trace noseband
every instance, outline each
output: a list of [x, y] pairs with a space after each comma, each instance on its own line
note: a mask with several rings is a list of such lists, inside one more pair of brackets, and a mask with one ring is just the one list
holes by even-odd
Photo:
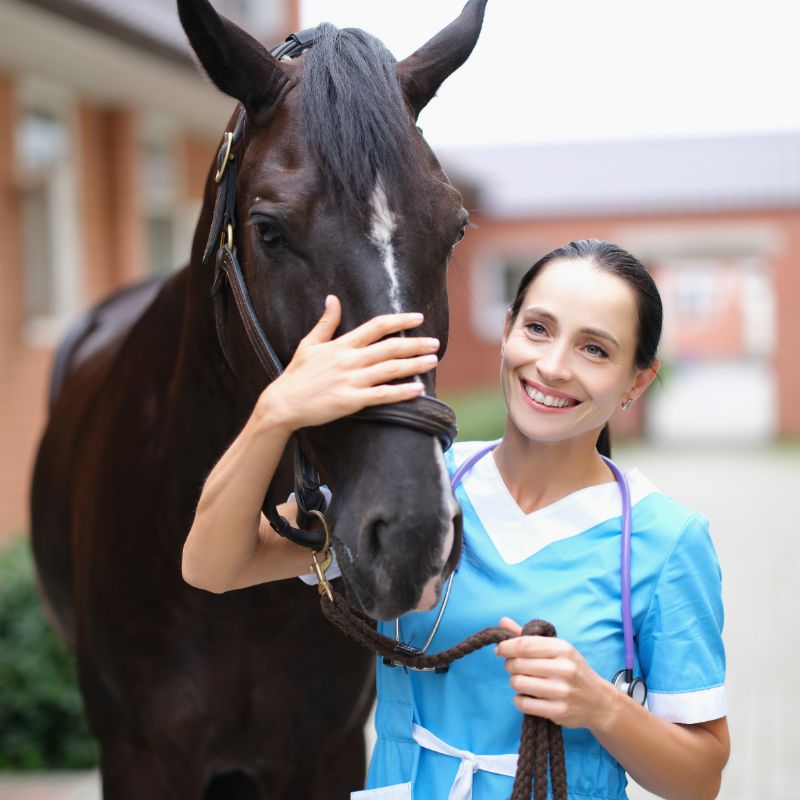
[[[218, 187], [210, 232], [203, 258], [204, 264], [216, 251], [215, 272], [212, 291], [216, 328], [222, 351], [230, 369], [235, 373], [227, 342], [226, 319], [229, 294], [232, 299], [253, 351], [270, 383], [280, 376], [284, 368], [258, 319], [240, 267], [234, 242], [236, 193], [238, 172], [237, 147], [244, 133], [246, 118], [245, 107], [239, 106], [231, 131], [226, 131], [217, 155], [215, 179]], [[325, 532], [308, 530], [316, 512], [324, 512], [325, 504], [317, 471], [299, 444], [295, 439], [294, 458], [294, 479], [300, 527], [294, 528], [278, 513], [271, 486], [267, 491], [263, 510], [273, 528], [281, 535], [298, 544], [318, 550], [324, 547], [326, 540]], [[364, 408], [346, 419], [395, 424], [437, 437], [446, 451], [456, 437], [455, 416], [451, 408], [436, 398], [423, 395], [412, 400]], [[292, 35], [270, 51], [276, 58], [295, 57], [313, 45], [317, 29], [308, 29]]]

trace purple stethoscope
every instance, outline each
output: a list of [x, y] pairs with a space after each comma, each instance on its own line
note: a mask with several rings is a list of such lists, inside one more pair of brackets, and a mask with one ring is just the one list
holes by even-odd
[[[645, 680], [641, 677], [634, 677], [634, 654], [631, 597], [631, 501], [629, 485], [626, 477], [611, 459], [601, 455], [601, 457], [611, 470], [620, 489], [622, 510], [621, 560], [621, 597], [623, 632], [625, 655], [624, 667], [615, 674], [612, 680], [613, 685], [643, 706], [648, 695]], [[500, 442], [496, 441], [480, 449], [464, 461], [455, 472], [451, 480], [453, 492], [464, 477], [481, 458], [493, 450]], [[450, 595], [450, 591], [455, 572], [449, 578], [446, 588], [443, 602], [432, 630], [425, 644], [417, 653], [424, 653], [430, 644], [439, 626]], [[400, 643], [399, 620], [395, 620], [395, 640]]]

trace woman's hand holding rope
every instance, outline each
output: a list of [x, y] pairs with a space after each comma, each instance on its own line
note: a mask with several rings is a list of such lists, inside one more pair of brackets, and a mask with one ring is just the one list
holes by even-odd
[[577, 649], [565, 640], [554, 637], [523, 636], [521, 627], [510, 618], [502, 618], [500, 626], [514, 633], [516, 637], [500, 643], [495, 652], [505, 659], [505, 667], [510, 674], [510, 685], [517, 693], [514, 699], [515, 706], [524, 713], [546, 718], [562, 726], [572, 728], [582, 727], [599, 730], [606, 726], [614, 711], [615, 688], [592, 669]]

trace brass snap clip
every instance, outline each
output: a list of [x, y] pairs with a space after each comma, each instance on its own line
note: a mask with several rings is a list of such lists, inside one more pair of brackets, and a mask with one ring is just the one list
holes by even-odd
[[333, 598], [331, 586], [325, 575], [332, 564], [333, 556], [330, 547], [330, 533], [325, 519], [322, 513], [317, 510], [310, 510], [308, 513], [318, 518], [322, 525], [325, 535], [325, 542], [322, 548], [317, 551], [312, 551], [312, 562], [310, 566], [310, 570], [316, 577], [318, 581], [318, 591], [320, 595], [326, 595], [329, 601], [333, 602]]

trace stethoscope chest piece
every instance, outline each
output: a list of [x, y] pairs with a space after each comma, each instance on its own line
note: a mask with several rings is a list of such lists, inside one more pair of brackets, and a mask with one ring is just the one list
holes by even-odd
[[612, 681], [613, 685], [641, 705], [645, 704], [647, 697], [647, 689], [645, 681], [639, 677], [633, 677], [632, 672], [626, 669], [622, 669], [617, 672]]

